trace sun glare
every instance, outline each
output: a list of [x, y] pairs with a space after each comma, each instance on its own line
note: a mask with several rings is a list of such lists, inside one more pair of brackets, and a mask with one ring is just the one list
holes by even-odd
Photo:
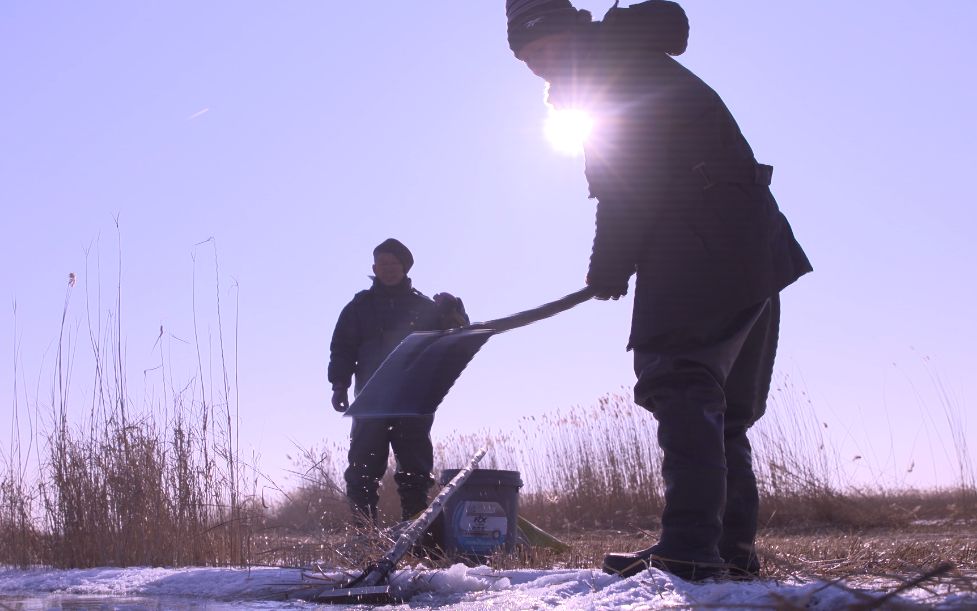
[[551, 108], [544, 127], [546, 136], [557, 151], [570, 155], [577, 155], [582, 154], [584, 144], [593, 126], [593, 121], [587, 113], [578, 109], [555, 109]]

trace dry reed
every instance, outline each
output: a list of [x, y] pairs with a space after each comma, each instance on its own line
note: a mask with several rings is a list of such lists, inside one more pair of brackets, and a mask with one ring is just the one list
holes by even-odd
[[[6, 468], [0, 478], [0, 563], [28, 566], [38, 564], [66, 567], [149, 565], [245, 565], [251, 562], [253, 519], [259, 512], [253, 498], [242, 493], [245, 466], [238, 456], [236, 438], [237, 422], [221, 330], [217, 369], [224, 382], [215, 391], [205, 383], [205, 372], [213, 380], [213, 372], [200, 365], [197, 377], [167, 397], [172, 403], [160, 410], [132, 408], [128, 387], [125, 343], [122, 333], [121, 251], [118, 282], [112, 312], [102, 313], [98, 294], [94, 315], [86, 289], [85, 307], [92, 368], [91, 403], [85, 418], [73, 423], [71, 415], [77, 413], [78, 394], [71, 392], [79, 334], [70, 323], [75, 274], [69, 276], [54, 359], [50, 398], [46, 405], [37, 400], [31, 425], [35, 440], [36, 482], [28, 484], [24, 475], [28, 458], [19, 454], [20, 426], [15, 422], [10, 453], [3, 456]], [[164, 383], [167, 373], [162, 365], [163, 346], [158, 342]], [[220, 416], [220, 427], [211, 424]]]
[[[69, 278], [56, 348], [49, 401], [35, 400], [29, 422], [39, 470], [35, 482], [28, 478], [20, 446], [21, 406], [15, 399], [12, 444], [0, 457], [5, 467], [0, 473], [0, 564], [76, 567], [107, 565], [246, 565], [253, 562], [306, 564], [314, 560], [347, 562], [383, 544], [382, 531], [350, 524], [341, 475], [345, 460], [343, 448], [302, 449], [295, 461], [301, 483], [271, 510], [244, 482], [258, 470], [240, 459], [238, 445], [236, 326], [232, 365], [226, 356], [217, 254], [214, 246], [217, 330], [216, 365], [197, 328], [197, 296], [194, 290], [195, 376], [177, 390], [165, 364], [162, 327], [158, 342], [163, 390], [162, 409], [134, 410], [129, 397], [122, 311], [121, 265], [112, 312], [92, 311], [86, 291], [87, 340], [92, 356], [92, 392], [87, 417], [79, 420], [71, 389], [80, 334], [69, 323], [75, 276]], [[489, 446], [482, 468], [519, 470], [524, 483], [520, 500], [521, 514], [544, 528], [583, 542], [593, 535], [604, 545], [610, 533], [653, 538], [662, 506], [661, 465], [654, 418], [621, 394], [610, 394], [592, 405], [519, 420], [512, 430], [450, 435], [436, 444], [436, 465], [449, 469], [465, 463], [478, 447]], [[751, 432], [762, 501], [761, 522], [765, 538], [826, 529], [906, 528], [923, 520], [973, 520], [977, 496], [966, 440], [958, 430], [951, 431], [961, 481], [955, 489], [925, 493], [851, 487], [843, 481], [838, 460], [809, 399], [789, 378], [779, 379], [771, 395], [769, 412]], [[567, 557], [539, 551], [505, 561], [520, 566], [592, 566], [595, 552], [579, 546]], [[380, 510], [386, 525], [400, 512], [391, 479], [392, 464], [383, 483]], [[959, 424], [958, 414], [943, 387], [938, 385], [951, 430]], [[820, 561], [819, 551], [808, 549], [808, 562]], [[851, 549], [845, 557], [856, 560], [865, 552]], [[822, 555], [839, 556], [837, 544]], [[969, 561], [974, 547], [960, 553]], [[777, 557], [793, 562], [786, 550]]]

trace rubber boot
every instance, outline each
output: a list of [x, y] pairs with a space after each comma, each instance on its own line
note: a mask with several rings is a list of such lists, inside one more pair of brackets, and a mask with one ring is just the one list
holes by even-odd
[[716, 563], [707, 563], [669, 558], [658, 553], [658, 545], [644, 550], [628, 553], [611, 553], [604, 557], [602, 569], [606, 573], [627, 578], [644, 572], [651, 568], [658, 569], [676, 576], [686, 581], [694, 582], [722, 578], [726, 575], [724, 564], [720, 562]]
[[653, 390], [654, 415], [658, 422], [658, 441], [663, 452], [662, 473], [665, 505], [662, 516], [662, 532], [654, 553], [668, 559], [714, 565], [722, 563], [718, 547], [723, 528], [722, 521], [725, 508], [727, 476], [724, 447], [724, 398], [722, 390], [708, 374], [701, 370], [691, 370], [662, 381]]
[[354, 527], [360, 530], [367, 530], [376, 528], [378, 524], [378, 510], [376, 505], [367, 505], [351, 503], [350, 506], [352, 516], [351, 523]]
[[756, 478], [752, 468], [751, 448], [746, 435], [746, 427], [726, 431], [727, 483], [727, 499], [723, 521], [723, 533], [719, 543], [719, 551], [729, 566], [729, 578], [739, 580], [751, 580], [759, 577], [760, 565], [755, 548], [755, 542], [759, 500]]

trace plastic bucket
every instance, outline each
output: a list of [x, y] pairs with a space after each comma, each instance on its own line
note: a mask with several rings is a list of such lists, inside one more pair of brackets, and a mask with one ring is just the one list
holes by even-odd
[[[503, 547], [508, 553], [513, 550], [517, 538], [518, 495], [522, 482], [518, 471], [476, 469], [462, 486], [450, 497], [443, 510], [442, 546], [447, 553], [478, 558], [483, 558]], [[445, 486], [458, 472], [458, 468], [441, 471], [440, 484]]]

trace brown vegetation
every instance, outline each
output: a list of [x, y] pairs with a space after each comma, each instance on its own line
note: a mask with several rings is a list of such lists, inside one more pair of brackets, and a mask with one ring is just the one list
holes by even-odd
[[[87, 329], [94, 363], [92, 401], [85, 418], [72, 422], [68, 388], [76, 339], [63, 321], [46, 413], [33, 404], [32, 442], [40, 463], [36, 477], [28, 477], [17, 435], [0, 458], [0, 564], [71, 567], [146, 565], [356, 565], [376, 557], [390, 541], [381, 529], [351, 525], [342, 490], [343, 447], [304, 449], [294, 463], [301, 483], [271, 507], [243, 484], [258, 471], [241, 460], [237, 450], [237, 415], [221, 336], [215, 366], [205, 371], [199, 341], [197, 375], [179, 390], [164, 391], [162, 409], [134, 411], [128, 397], [124, 344], [117, 314]], [[781, 578], [797, 575], [915, 574], [947, 561], [964, 571], [977, 571], [977, 494], [964, 436], [952, 431], [961, 481], [949, 490], [921, 491], [843, 486], [838, 462], [808, 399], [787, 380], [781, 380], [772, 395], [769, 413], [752, 432], [762, 500], [760, 550], [767, 576]], [[520, 470], [524, 485], [520, 495], [520, 514], [572, 544], [569, 551], [526, 549], [492, 560], [500, 567], [596, 567], [606, 550], [640, 548], [654, 541], [662, 504], [660, 465], [653, 417], [620, 395], [608, 395], [594, 406], [521, 419], [511, 431], [449, 436], [438, 443], [436, 462], [442, 469], [460, 466], [482, 445], [490, 449], [481, 467]], [[381, 513], [387, 526], [400, 511], [389, 472], [381, 496]], [[65, 321], [74, 283], [72, 276], [65, 297]], [[953, 405], [944, 404], [953, 425]], [[20, 410], [14, 405], [15, 431]]]
[[[6, 452], [0, 451], [4, 469], [0, 474], [0, 563], [26, 566], [39, 564], [62, 567], [154, 565], [244, 565], [250, 561], [256, 509], [253, 497], [242, 493], [245, 465], [237, 453], [236, 424], [217, 298], [218, 341], [215, 365], [205, 370], [197, 341], [198, 374], [179, 390], [173, 389], [160, 352], [160, 374], [171, 387], [160, 409], [134, 410], [129, 395], [125, 351], [120, 322], [121, 287], [117, 290], [113, 311], [91, 313], [86, 293], [87, 336], [82, 340], [68, 322], [76, 276], [70, 274], [54, 360], [49, 401], [37, 400], [24, 411], [15, 399], [12, 442]], [[69, 414], [79, 414], [78, 395], [69, 393], [78, 343], [86, 339], [89, 346], [92, 371], [90, 403], [86, 415], [73, 421]], [[21, 452], [20, 418], [30, 423], [30, 448]], [[32, 449], [37, 465], [28, 466]], [[26, 475], [36, 468], [36, 478]]]
[[[782, 578], [798, 576], [916, 575], [948, 561], [965, 573], [977, 571], [977, 493], [965, 482], [946, 490], [920, 491], [846, 487], [836, 485], [838, 464], [830, 455], [817, 425], [805, 425], [801, 416], [812, 414], [791, 404], [787, 410], [772, 404], [771, 412], [753, 434], [762, 508], [759, 548], [767, 577]], [[661, 506], [660, 457], [654, 442], [654, 420], [621, 396], [608, 396], [592, 407], [520, 421], [514, 433], [454, 436], [437, 444], [437, 463], [446, 467], [458, 466], [483, 444], [491, 448], [482, 468], [519, 469], [525, 484], [520, 496], [520, 514], [571, 544], [570, 551], [531, 549], [493, 560], [500, 567], [596, 567], [609, 549], [639, 549], [655, 542]], [[318, 560], [328, 563], [349, 563], [348, 557], [330, 552], [352, 541], [372, 541], [377, 550], [384, 545], [384, 533], [349, 530], [340, 487], [341, 454], [321, 453], [314, 462], [317, 475], [301, 493], [301, 498], [316, 498], [319, 510], [311, 529], [289, 528], [298, 521], [280, 519], [297, 511], [296, 502], [284, 503], [270, 521], [279, 527], [265, 533], [270, 547], [296, 565]], [[387, 480], [382, 497], [386, 516], [396, 516], [396, 496]], [[328, 486], [316, 486], [315, 479], [329, 481]], [[786, 435], [796, 435], [790, 444]]]

